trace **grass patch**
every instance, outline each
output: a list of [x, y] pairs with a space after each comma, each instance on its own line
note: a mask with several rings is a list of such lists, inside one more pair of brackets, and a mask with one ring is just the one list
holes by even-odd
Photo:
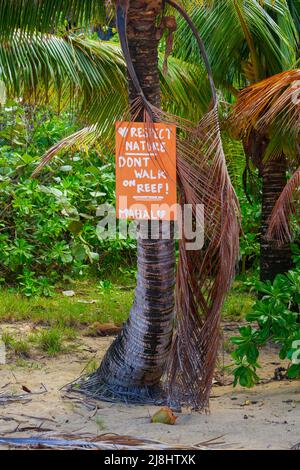
[[[49, 298], [38, 297], [32, 298], [27, 298], [15, 292], [5, 289], [0, 290], [0, 322], [10, 322], [27, 321], [42, 327], [48, 327], [48, 331], [59, 331], [64, 340], [74, 341], [78, 334], [78, 330], [92, 331], [95, 325], [108, 324], [119, 326], [127, 319], [132, 304], [134, 291], [133, 286], [135, 281], [131, 280], [131, 285], [116, 280], [116, 284], [109, 281], [96, 283], [91, 279], [90, 281], [72, 283], [71, 289], [76, 293], [73, 297], [66, 297], [60, 292]], [[222, 310], [222, 316], [224, 320], [237, 321], [243, 320], [250, 311], [255, 300], [255, 294], [247, 292], [242, 292], [236, 282], [227, 297]], [[60, 341], [56, 333], [56, 338], [53, 352]], [[39, 342], [47, 342], [47, 332]], [[51, 346], [44, 346], [46, 352], [52, 350]], [[22, 351], [22, 345], [19, 345], [20, 351]], [[24, 352], [27, 346], [24, 345]]]
[[[16, 335], [12, 334], [8, 331], [3, 331], [0, 337], [8, 351], [12, 353], [21, 361], [32, 357], [34, 350], [44, 351], [48, 356], [54, 356], [60, 353], [68, 352], [79, 345], [71, 342], [73, 340], [77, 337], [77, 332], [70, 328], [63, 329], [55, 328], [42, 328], [37, 331], [28, 335], [24, 338], [18, 338]], [[69, 343], [65, 344], [66, 340]]]
[[102, 431], [106, 430], [106, 426], [104, 420], [100, 416], [96, 416], [95, 422], [99, 430]]
[[254, 294], [245, 292], [237, 292], [233, 290], [228, 294], [223, 306], [222, 313], [222, 319], [228, 320], [239, 321], [245, 319], [246, 315], [250, 312], [254, 303], [256, 299]]
[[37, 332], [29, 335], [29, 341], [34, 344], [36, 348], [46, 353], [50, 356], [55, 356], [60, 353], [68, 352], [78, 346], [73, 343], [65, 344], [66, 339], [67, 341], [74, 340], [77, 336], [77, 332], [71, 328], [61, 329], [53, 327], [51, 328], [41, 329]]
[[116, 326], [122, 324], [128, 316], [133, 298], [133, 287], [120, 288], [113, 284], [109, 289], [94, 285], [91, 286], [87, 283], [76, 283], [72, 288], [75, 293], [75, 297], [66, 297], [61, 293], [57, 293], [54, 297], [48, 298], [39, 297], [31, 298], [26, 298], [20, 294], [4, 289], [0, 290], [0, 322], [6, 322], [29, 321], [39, 325], [55, 327], [61, 329], [70, 328], [77, 329], [83, 326], [89, 325], [95, 322], [104, 323], [114, 323]]
[[16, 338], [8, 332], [6, 332], [6, 331], [2, 333], [1, 338], [7, 349], [11, 351], [17, 356], [20, 358], [29, 358], [30, 356], [30, 350], [29, 343], [25, 340]]
[[33, 361], [29, 361], [23, 358], [17, 358], [13, 367], [21, 367], [33, 370], [40, 370], [44, 367], [43, 366], [41, 363]]
[[39, 350], [46, 352], [50, 356], [54, 356], [63, 351], [63, 334], [59, 329], [55, 328], [51, 328], [49, 329], [42, 330], [37, 333], [30, 335], [30, 341], [36, 345]]

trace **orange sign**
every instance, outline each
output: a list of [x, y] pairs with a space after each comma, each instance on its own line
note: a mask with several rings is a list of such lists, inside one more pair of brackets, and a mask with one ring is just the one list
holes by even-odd
[[137, 219], [175, 220], [177, 195], [176, 190], [176, 126], [159, 123], [129, 122], [116, 122], [116, 184], [117, 218], [122, 219]]

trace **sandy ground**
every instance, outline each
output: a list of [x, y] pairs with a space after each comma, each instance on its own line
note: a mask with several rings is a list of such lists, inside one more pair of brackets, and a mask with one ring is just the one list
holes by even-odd
[[[232, 387], [232, 377], [217, 374], [218, 380], [212, 390], [210, 414], [203, 414], [182, 409], [174, 426], [150, 423], [150, 418], [159, 407], [148, 406], [130, 406], [100, 402], [82, 403], [81, 399], [66, 396], [61, 387], [78, 377], [89, 361], [94, 358], [99, 362], [113, 337], [92, 338], [86, 337], [81, 339], [81, 347], [74, 352], [53, 358], [42, 356], [36, 357], [21, 366], [11, 360], [5, 365], [0, 366], [0, 395], [22, 394], [26, 395], [26, 400], [0, 404], [0, 436], [26, 437], [36, 435], [41, 432], [74, 433], [79, 436], [88, 433], [95, 435], [110, 433], [153, 439], [167, 443], [186, 444], [190, 445], [221, 437], [209, 444], [209, 448], [222, 449], [288, 449], [300, 441], [300, 386], [298, 381], [272, 380], [274, 371], [279, 365], [277, 351], [271, 346], [264, 351], [261, 358], [263, 383], [250, 390]], [[225, 335], [231, 335], [236, 325], [225, 325]], [[34, 393], [27, 393], [22, 390], [23, 385]], [[229, 355], [225, 352], [225, 364]], [[221, 357], [219, 371], [223, 362]]]

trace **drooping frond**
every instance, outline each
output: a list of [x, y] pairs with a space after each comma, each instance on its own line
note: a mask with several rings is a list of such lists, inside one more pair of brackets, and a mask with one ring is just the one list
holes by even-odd
[[247, 164], [246, 157], [242, 142], [239, 140], [234, 140], [229, 137], [226, 133], [222, 133], [222, 138], [225, 157], [229, 175], [232, 182], [235, 188], [241, 187], [242, 179], [242, 174]]
[[[239, 209], [237, 200], [229, 178], [218, 125], [218, 116], [216, 107], [204, 116], [197, 127], [191, 126], [165, 115], [160, 117], [166, 121], [175, 123], [185, 134], [185, 138], [178, 138], [177, 151], [177, 167], [181, 206], [191, 205], [199, 231], [203, 230], [204, 244], [189, 250], [189, 240], [184, 237], [179, 244], [179, 260], [177, 278], [176, 298], [177, 312], [176, 330], [166, 376], [166, 386], [172, 400], [180, 399], [195, 408], [207, 408], [214, 370], [219, 341], [220, 311], [234, 275], [236, 261], [238, 254], [238, 244], [239, 226], [238, 217]], [[201, 218], [197, 211], [202, 204], [204, 211], [204, 228], [201, 224]]]
[[159, 118], [168, 122], [174, 122], [183, 132], [184, 138], [178, 138], [177, 151], [177, 167], [181, 206], [191, 205], [196, 223], [201, 227], [201, 219], [197, 213], [197, 208], [202, 204], [204, 209], [203, 246], [191, 250], [187, 245], [188, 240], [184, 236], [179, 245], [180, 258], [178, 267], [176, 295], [177, 314], [176, 329], [166, 375], [166, 386], [171, 399], [180, 400], [196, 408], [207, 408], [213, 376], [219, 341], [220, 312], [227, 292], [233, 279], [239, 247], [239, 205], [228, 172], [221, 137], [218, 116], [218, 99], [210, 66], [202, 40], [188, 15], [172, 0], [167, 2], [180, 12], [189, 25], [195, 37], [208, 74], [212, 95], [212, 109], [204, 115], [197, 126], [157, 111]]
[[[62, 37], [51, 35], [21, 35], [16, 32], [11, 39], [0, 42], [0, 79], [5, 83], [8, 95], [12, 97], [21, 98], [26, 102], [37, 104], [45, 102], [61, 109], [72, 102], [85, 118], [90, 122], [94, 123], [100, 120], [102, 113], [111, 110], [107, 113], [108, 119], [114, 110], [117, 116], [126, 105], [127, 97], [124, 59], [118, 46], [110, 43], [89, 40], [83, 37], [71, 35]], [[103, 108], [109, 104], [108, 110]]]
[[[68, 68], [70, 57], [60, 57], [60, 62], [55, 63], [53, 72], [47, 48], [43, 48], [41, 55], [51, 71], [42, 78], [42, 68], [35, 71], [36, 61], [26, 72], [26, 80], [21, 77], [19, 68], [15, 69], [13, 59], [18, 58], [18, 54], [13, 54], [12, 65], [5, 75], [5, 83], [11, 75], [18, 85], [11, 86], [11, 92], [17, 94], [21, 93], [21, 86], [28, 99], [32, 98], [38, 103], [45, 99], [44, 89], [53, 90], [50, 73], [54, 75], [55, 67], [60, 65], [58, 72], [62, 72], [57, 90], [56, 99], [60, 96], [60, 105], [69, 103], [69, 98], [80, 107], [80, 117], [90, 125], [57, 143], [47, 151], [34, 173], [34, 177], [58, 154], [71, 149], [75, 149], [95, 144], [99, 146], [102, 151], [113, 152], [115, 143], [114, 136], [114, 124], [116, 120], [129, 120], [125, 63], [120, 46], [115, 43], [108, 43], [100, 41], [94, 41], [76, 37], [68, 45], [75, 49], [74, 53], [81, 54], [90, 67], [95, 69], [90, 72], [88, 66], [85, 70], [77, 69], [80, 64], [80, 60], [75, 60], [74, 67], [74, 76]], [[206, 110], [211, 99], [207, 77], [202, 67], [189, 64], [172, 57], [168, 61], [168, 73], [165, 77], [162, 72], [163, 62], [163, 54], [159, 54], [159, 62], [163, 109], [174, 114], [187, 117], [191, 121], [197, 122]], [[31, 75], [38, 74], [40, 70], [40, 78], [37, 82], [37, 89], [31, 87]], [[37, 38], [37, 44], [49, 44], [45, 38]], [[65, 40], [54, 37], [50, 38], [59, 44]], [[92, 82], [92, 89], [90, 83], [96, 73], [96, 78]], [[73, 81], [74, 86], [70, 88], [69, 83]], [[0, 47], [0, 65], [1, 63], [1, 45]], [[29, 43], [28, 50], [33, 46]], [[64, 99], [62, 104], [62, 95]]]
[[18, 30], [27, 33], [35, 33], [39, 32], [46, 33], [52, 33], [57, 27], [61, 26], [65, 29], [67, 23], [69, 22], [71, 26], [79, 27], [83, 25], [87, 26], [92, 20], [95, 24], [100, 21], [105, 21], [105, 0], [1, 0], [0, 5], [0, 36], [5, 37], [10, 37]]
[[229, 123], [234, 134], [241, 137], [247, 137], [253, 129], [262, 135], [267, 136], [270, 141], [269, 148], [266, 153], [266, 156], [275, 156], [283, 153], [291, 157], [299, 157], [297, 141], [298, 142], [300, 130], [300, 69], [294, 69], [278, 74], [246, 88], [240, 92], [237, 102], [230, 117]]
[[[121, 48], [118, 43], [87, 39], [82, 35], [65, 35], [61, 37], [53, 35], [31, 35], [15, 33], [13, 37], [0, 43], [0, 80], [5, 83], [8, 96], [14, 98], [22, 98], [23, 102], [35, 105], [46, 104], [57, 110], [62, 110], [71, 104], [78, 112], [81, 119], [90, 125], [87, 138], [90, 144], [91, 131], [94, 135], [93, 142], [99, 141], [103, 150], [114, 151], [114, 124], [116, 120], [127, 118], [128, 109], [126, 67]], [[163, 108], [173, 113], [186, 116], [196, 122], [207, 108], [210, 98], [208, 84], [203, 68], [186, 63], [173, 57], [169, 58], [168, 74], [164, 76], [162, 72], [163, 53], [160, 53], [159, 61]], [[50, 149], [44, 161], [48, 162], [55, 154], [54, 149], [61, 150], [69, 148], [68, 141], [72, 140], [74, 149], [76, 135], [80, 135], [78, 146], [83, 146], [84, 131], [60, 142]]]
[[209, 81], [205, 70], [202, 65], [189, 63], [171, 56], [168, 59], [168, 71], [167, 75], [162, 74], [163, 64], [163, 54], [159, 54], [159, 62], [162, 102], [162, 108], [172, 114], [184, 117], [194, 122], [198, 122], [207, 109], [211, 100], [211, 95]]
[[[273, 209], [267, 234], [267, 238], [278, 240], [279, 243], [283, 243], [291, 240], [291, 231], [289, 222], [292, 214], [297, 215], [299, 214], [300, 197], [300, 166], [292, 177], [291, 177], [277, 201]], [[300, 225], [300, 219], [296, 220]]]
[[70, 150], [85, 148], [88, 146], [93, 146], [97, 141], [101, 132], [96, 124], [89, 126], [84, 128], [61, 140], [50, 148], [44, 156], [33, 173], [31, 177], [36, 177], [40, 172], [44, 166], [48, 164], [53, 158], [61, 152], [66, 152]]

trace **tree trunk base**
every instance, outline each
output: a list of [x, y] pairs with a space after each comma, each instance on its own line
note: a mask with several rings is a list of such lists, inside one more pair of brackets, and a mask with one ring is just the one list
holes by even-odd
[[107, 402], [115, 403], [136, 404], [144, 405], [149, 404], [160, 406], [168, 404], [167, 396], [162, 386], [163, 385], [147, 386], [140, 386], [126, 387], [115, 384], [106, 383], [97, 371], [89, 376], [81, 379], [76, 383], [69, 386], [67, 391], [75, 392], [86, 395], [88, 397]]
[[108, 383], [103, 380], [97, 371], [88, 376], [81, 377], [75, 382], [67, 386], [66, 393], [77, 393], [89, 398], [105, 402], [131, 405], [129, 404], [140, 405], [167, 406], [177, 412], [181, 412], [182, 407], [188, 407], [195, 411], [208, 412], [208, 406], [202, 407], [191, 407], [189, 396], [184, 397], [178, 390], [178, 399], [171, 398], [165, 389], [163, 381], [159, 384], [154, 386], [143, 386], [125, 387], [115, 384]]

